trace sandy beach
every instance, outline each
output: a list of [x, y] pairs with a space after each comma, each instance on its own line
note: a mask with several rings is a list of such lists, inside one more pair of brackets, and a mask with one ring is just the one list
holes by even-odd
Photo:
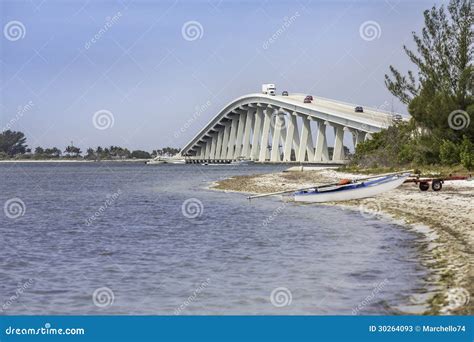
[[[474, 310], [473, 300], [474, 292], [473, 254], [474, 240], [474, 181], [447, 181], [440, 192], [427, 191], [422, 193], [415, 184], [405, 184], [397, 189], [373, 198], [342, 202], [323, 204], [340, 206], [346, 209], [358, 211], [367, 218], [382, 217], [396, 221], [404, 229], [413, 229], [419, 234], [423, 234], [423, 242], [419, 247], [422, 264], [432, 271], [427, 282], [430, 287], [424, 298], [412, 298], [413, 302], [424, 301], [429, 309], [421, 314], [472, 314]], [[300, 172], [285, 172], [234, 177], [217, 182], [211, 186], [212, 189], [248, 193], [263, 193], [289, 190], [337, 181], [342, 178], [360, 178], [364, 176], [339, 172], [332, 169], [319, 169]]]

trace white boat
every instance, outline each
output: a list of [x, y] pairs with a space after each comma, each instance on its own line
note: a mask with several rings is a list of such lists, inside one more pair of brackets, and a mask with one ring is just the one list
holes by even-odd
[[345, 184], [326, 186], [303, 190], [293, 193], [294, 201], [299, 202], [319, 203], [337, 201], [342, 201], [372, 197], [377, 195], [394, 189], [401, 185], [409, 177], [410, 173], [403, 173], [377, 177], [362, 181], [349, 181]]
[[157, 159], [153, 159], [146, 162], [147, 165], [152, 165], [163, 164], [166, 162], [163, 160]]
[[186, 164], [186, 160], [184, 158], [178, 157], [165, 157], [159, 156], [149, 161], [148, 160], [146, 164], [150, 165], [163, 164]]
[[167, 160], [166, 163], [173, 164], [186, 164], [186, 160], [183, 158], [171, 158]]

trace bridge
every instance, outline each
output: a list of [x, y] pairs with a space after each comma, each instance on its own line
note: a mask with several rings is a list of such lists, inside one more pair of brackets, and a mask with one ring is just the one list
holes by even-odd
[[[318, 97], [314, 97], [312, 103], [304, 103], [305, 94], [291, 94], [287, 96], [273, 96], [262, 94], [249, 94], [236, 99], [223, 108], [218, 114], [185, 145], [181, 152], [181, 156], [186, 158], [188, 162], [248, 159], [258, 162], [269, 162], [276, 163], [287, 162], [310, 163], [345, 163], [344, 141], [345, 134], [351, 135], [354, 148], [360, 142], [370, 138], [372, 134], [390, 126], [394, 121], [394, 114], [382, 110], [364, 107], [364, 112], [354, 112], [355, 105]], [[333, 142], [328, 141], [327, 131], [333, 129]]]

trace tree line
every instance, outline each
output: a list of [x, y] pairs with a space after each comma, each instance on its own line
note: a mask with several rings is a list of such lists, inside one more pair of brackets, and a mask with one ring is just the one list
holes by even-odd
[[56, 147], [47, 148], [39, 146], [31, 150], [26, 143], [26, 138], [23, 132], [8, 130], [0, 133], [0, 159], [33, 159], [37, 160], [46, 159], [74, 159], [97, 160], [112, 160], [135, 159], [150, 159], [159, 156], [171, 156], [180, 152], [180, 148], [167, 147], [160, 149], [153, 150], [151, 153], [143, 150], [134, 150], [130, 151], [129, 149], [117, 146], [89, 148], [83, 153], [79, 147], [73, 145], [73, 142], [63, 150]]
[[390, 65], [390, 74], [385, 76], [385, 83], [389, 91], [402, 102], [406, 104], [411, 117], [410, 122], [401, 122], [379, 133], [373, 134], [372, 139], [358, 145], [354, 158], [354, 163], [360, 166], [369, 167], [387, 166], [392, 167], [410, 165], [418, 166], [427, 165], [454, 165], [461, 164], [468, 170], [474, 169], [474, 84], [473, 49], [474, 35], [474, 11], [470, 0], [451, 0], [447, 6], [434, 7], [424, 12], [424, 26], [420, 34], [413, 32], [416, 52], [405, 46], [403, 48], [416, 70], [403, 74], [394, 67]]

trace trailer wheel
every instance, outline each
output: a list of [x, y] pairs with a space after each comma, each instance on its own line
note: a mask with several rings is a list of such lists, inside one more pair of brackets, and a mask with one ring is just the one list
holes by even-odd
[[442, 188], [442, 182], [439, 180], [436, 180], [432, 181], [432, 190], [435, 191], [440, 191]]
[[429, 183], [427, 182], [420, 182], [419, 185], [419, 189], [422, 191], [427, 191], [429, 188]]

